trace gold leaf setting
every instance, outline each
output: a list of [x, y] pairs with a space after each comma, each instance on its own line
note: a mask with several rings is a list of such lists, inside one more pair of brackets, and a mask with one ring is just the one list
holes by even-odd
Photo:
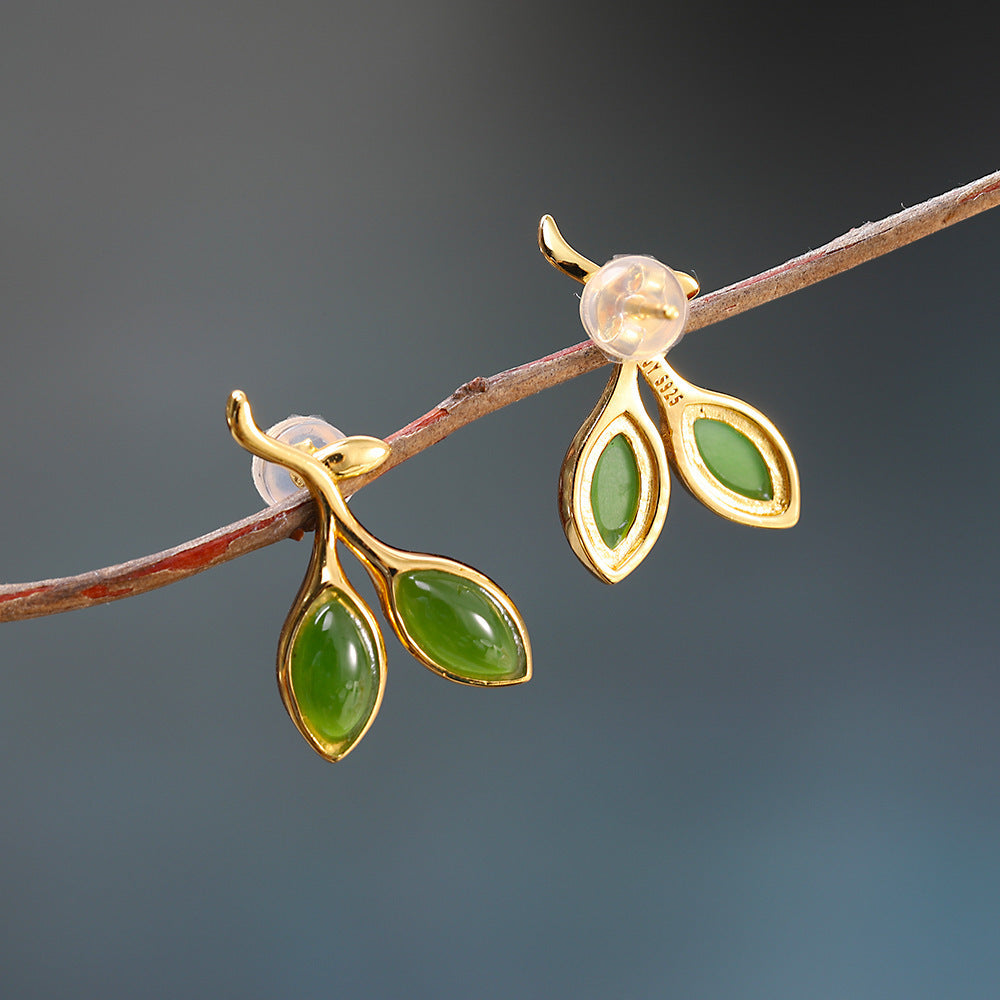
[[[664, 446], [657, 428], [646, 412], [638, 392], [638, 371], [635, 362], [617, 366], [599, 402], [573, 439], [562, 466], [559, 489], [560, 515], [567, 538], [576, 555], [598, 578], [607, 583], [618, 582], [636, 568], [655, 543], [665, 519], [669, 500], [670, 483]], [[606, 447], [620, 433], [628, 442], [636, 462], [639, 478], [639, 497], [634, 519], [626, 534], [613, 549], [606, 544], [597, 526], [591, 495], [595, 470]]]
[[[661, 420], [661, 429], [668, 456], [684, 486], [699, 500], [719, 515], [746, 525], [771, 528], [792, 527], [798, 520], [800, 507], [800, 488], [798, 472], [790, 449], [777, 429], [766, 416], [742, 400], [702, 389], [684, 380], [661, 357], [643, 365], [643, 372], [657, 397]], [[771, 478], [772, 496], [770, 500], [754, 499], [738, 493], [721, 483], [709, 469], [696, 443], [694, 431], [694, 423], [701, 418], [716, 420], [729, 425], [749, 439], [764, 460]]]

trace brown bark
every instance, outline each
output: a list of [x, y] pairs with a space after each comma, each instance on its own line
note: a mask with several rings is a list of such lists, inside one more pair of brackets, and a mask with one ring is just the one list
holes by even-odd
[[[0, 621], [38, 617], [128, 597], [161, 587], [282, 539], [302, 533], [313, 516], [312, 500], [304, 492], [272, 508], [166, 551], [70, 577], [19, 584], [0, 585]], [[704, 296], [691, 305], [687, 332], [705, 327], [840, 273], [1000, 204], [1000, 171], [888, 217], [853, 229], [814, 251]], [[393, 452], [376, 473], [344, 484], [347, 495], [469, 423], [514, 402], [609, 363], [599, 349], [586, 342], [487, 378], [478, 377], [462, 386], [440, 404], [389, 437]]]

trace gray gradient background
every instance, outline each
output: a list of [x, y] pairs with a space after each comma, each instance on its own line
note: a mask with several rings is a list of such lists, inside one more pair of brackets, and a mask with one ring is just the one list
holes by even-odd
[[[676, 488], [660, 544], [628, 581], [608, 589], [579, 567], [558, 526], [554, 485], [565, 448], [606, 378], [594, 373], [481, 421], [362, 492], [353, 509], [387, 541], [464, 558], [504, 584], [529, 620], [537, 665], [530, 685], [492, 693], [444, 683], [389, 642], [389, 681], [381, 715], [357, 752], [338, 766], [314, 757], [286, 718], [273, 682], [275, 640], [308, 558], [308, 542], [280, 544], [168, 589], [94, 610], [0, 627], [0, 992], [6, 997], [592, 997], [789, 998], [993, 996], [1000, 975], [1000, 750], [997, 610], [996, 303], [1000, 218], [986, 215], [800, 294], [693, 335], [671, 357], [690, 380], [752, 401], [784, 429], [801, 465], [804, 517], [790, 533], [747, 530], [712, 516]], [[889, 14], [879, 19], [732, 6], [626, 6], [589, 15], [557, 4], [212, 3], [5, 4], [0, 33], [0, 420], [0, 578], [11, 581], [69, 574], [164, 548], [257, 510], [246, 457], [229, 438], [222, 413], [229, 390], [244, 387], [268, 424], [293, 412], [321, 412], [349, 432], [387, 435], [462, 383], [581, 340], [574, 288], [537, 255], [535, 223], [548, 210], [589, 256], [649, 251], [716, 288], [999, 166], [993, 26]]]

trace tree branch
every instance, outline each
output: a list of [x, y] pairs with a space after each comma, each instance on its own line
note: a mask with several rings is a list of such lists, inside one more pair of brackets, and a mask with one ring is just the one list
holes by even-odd
[[[312, 500], [305, 491], [276, 506], [171, 549], [114, 566], [66, 578], [0, 586], [0, 621], [38, 617], [133, 596], [177, 581], [287, 537], [300, 537], [314, 516]], [[708, 326], [842, 272], [1000, 204], [1000, 175], [999, 171], [881, 220], [852, 230], [820, 248], [764, 272], [708, 294], [691, 304], [687, 332]], [[347, 495], [469, 423], [514, 402], [609, 363], [607, 358], [593, 345], [586, 342], [487, 378], [472, 379], [427, 413], [390, 436], [391, 455], [376, 473], [343, 484]]]

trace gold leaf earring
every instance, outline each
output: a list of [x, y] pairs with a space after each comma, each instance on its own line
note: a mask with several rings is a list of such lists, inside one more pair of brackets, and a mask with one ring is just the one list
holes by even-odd
[[257, 425], [244, 392], [233, 391], [227, 406], [227, 422], [236, 441], [255, 456], [254, 478], [265, 500], [272, 504], [297, 488], [307, 487], [316, 502], [318, 521], [308, 570], [280, 634], [277, 659], [278, 686], [287, 711], [304, 738], [325, 760], [336, 761], [351, 751], [372, 724], [381, 703], [385, 685], [386, 648], [374, 614], [343, 574], [336, 547], [342, 542], [361, 562], [374, 584], [384, 614], [403, 645], [425, 666], [449, 680], [476, 686], [503, 686], [525, 682], [531, 677], [531, 653], [526, 627], [514, 603], [493, 581], [470, 567], [449, 558], [397, 549], [382, 542], [363, 527], [348, 508], [338, 482], [376, 469], [389, 456], [390, 446], [379, 439], [360, 436], [346, 437], [316, 418], [292, 417], [264, 433]]
[[[585, 285], [580, 304], [581, 319], [590, 339], [617, 365], [603, 395], [571, 443], [560, 474], [559, 507], [564, 530], [576, 555], [601, 581], [616, 583], [637, 567], [656, 541], [666, 516], [670, 485], [668, 466], [672, 466], [684, 486], [712, 511], [742, 524], [783, 529], [797, 523], [800, 504], [799, 478], [791, 450], [775, 427], [762, 413], [741, 400], [696, 387], [679, 376], [665, 360], [665, 353], [682, 338], [690, 301], [700, 290], [697, 280], [644, 255], [619, 256], [600, 266], [579, 254], [565, 241], [551, 216], [545, 215], [539, 224], [539, 248], [552, 265]], [[645, 410], [637, 385], [640, 371], [656, 397], [661, 422], [658, 430]]]

